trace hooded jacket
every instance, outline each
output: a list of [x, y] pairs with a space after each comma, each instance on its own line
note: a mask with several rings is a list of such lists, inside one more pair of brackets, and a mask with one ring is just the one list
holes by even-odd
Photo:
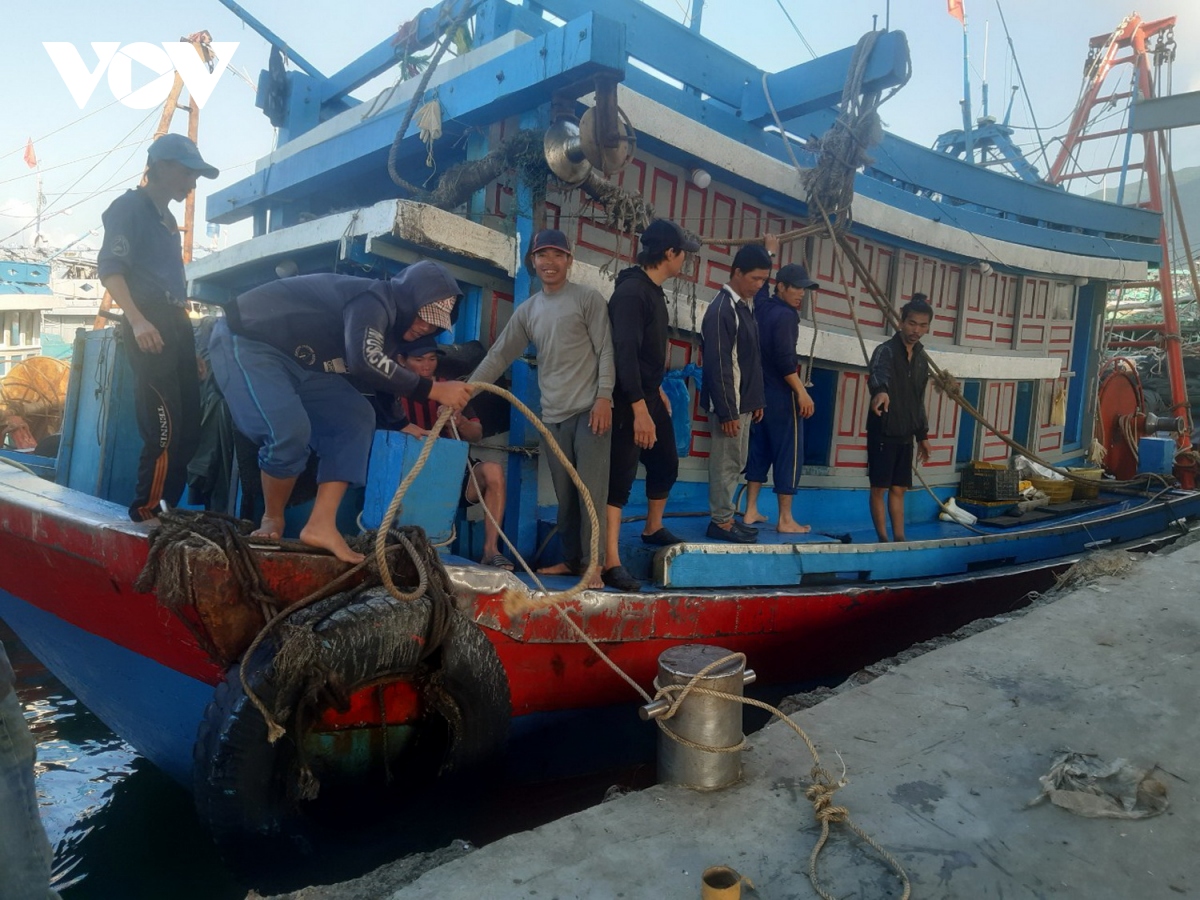
[[668, 313], [663, 289], [652, 280], [639, 265], [620, 271], [608, 308], [611, 323], [616, 377], [614, 400], [627, 404], [656, 397], [664, 377], [668, 335]]
[[332, 274], [303, 275], [271, 282], [243, 293], [225, 308], [230, 328], [235, 333], [273, 346], [307, 369], [349, 375], [368, 387], [424, 401], [434, 383], [393, 362], [402, 337], [424, 305], [462, 294], [450, 271], [429, 260], [412, 264], [394, 278], [387, 280]]

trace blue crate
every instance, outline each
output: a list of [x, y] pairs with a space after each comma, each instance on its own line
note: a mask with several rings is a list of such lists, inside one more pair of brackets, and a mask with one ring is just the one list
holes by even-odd
[[[440, 543], [450, 539], [457, 514], [467, 462], [468, 445], [464, 442], [442, 438], [437, 440], [425, 465], [406, 493], [396, 524], [422, 526], [433, 543]], [[422, 440], [399, 432], [379, 430], [375, 435], [369, 466], [362, 518], [364, 527], [370, 529], [378, 527], [400, 482], [415, 462], [423, 446]]]

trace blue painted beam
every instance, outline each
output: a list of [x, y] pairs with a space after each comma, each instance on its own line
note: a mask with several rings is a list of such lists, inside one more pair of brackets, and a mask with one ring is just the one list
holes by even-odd
[[1200, 90], [1186, 93], [1154, 98], [1140, 99], [1131, 106], [1130, 117], [1131, 130], [1138, 133], [1198, 125], [1200, 121]]
[[[544, 103], [554, 90], [603, 73], [621, 79], [626, 58], [624, 25], [607, 18], [590, 13], [460, 75], [438, 88], [447, 130], [488, 124]], [[295, 153], [207, 198], [207, 221], [229, 223], [251, 216], [262, 206], [301, 199], [316, 185], [369, 176], [378, 169], [386, 181], [386, 169], [379, 169], [379, 154], [386, 155], [407, 108], [402, 104], [359, 123], [334, 138]], [[405, 136], [415, 150], [419, 129], [414, 121]], [[380, 194], [375, 200], [396, 195], [394, 187], [390, 193]]]
[[446, 0], [433, 7], [422, 10], [413, 21], [413, 28], [401, 40], [401, 35], [392, 35], [328, 78], [321, 94], [321, 103], [339, 99], [389, 69], [403, 59], [406, 53], [415, 52], [430, 46], [440, 38], [447, 24], [463, 12], [464, 8], [468, 11], [480, 5], [481, 0]]
[[[817, 110], [836, 106], [840, 100], [855, 48], [850, 47], [766, 76], [771, 101], [783, 122]], [[885, 32], [877, 39], [868, 60], [863, 79], [863, 93], [880, 92], [905, 83], [911, 74], [911, 66], [906, 35], [901, 31]], [[772, 125], [774, 120], [760, 77], [746, 83], [741, 104], [742, 118], [753, 125]]]
[[875, 158], [870, 168], [882, 174], [962, 202], [994, 210], [1003, 210], [1027, 219], [1047, 222], [1054, 225], [1156, 240], [1159, 232], [1159, 215], [1145, 210], [1120, 206], [1068, 193], [1048, 185], [1030, 183], [1002, 176], [886, 133], [884, 139], [870, 154]]
[[[742, 104], [744, 87], [751, 79], [756, 81], [762, 76], [759, 69], [721, 46], [691, 31], [672, 19], [637, 0], [603, 0], [604, 15], [627, 25], [627, 47], [629, 56], [648, 64], [668, 76], [736, 108]], [[538, 0], [533, 4], [526, 0], [526, 4], [542, 8], [562, 19], [572, 19], [581, 16], [597, 5], [593, 0]]]
[[[1064, 228], [1081, 230], [1092, 234], [1123, 235], [1157, 242], [1159, 231], [1159, 215], [1146, 210], [1122, 206], [1065, 192], [1049, 185], [1028, 183], [990, 171], [885, 132], [882, 142], [870, 151], [874, 159], [867, 172], [881, 180], [891, 179], [927, 194], [938, 194], [952, 205], [970, 205]], [[793, 134], [823, 134], [833, 123], [836, 113], [830, 110], [818, 112], [785, 124]]]
[[[919, 194], [886, 178], [860, 173], [855, 178], [857, 193], [933, 221], [942, 221], [976, 234], [1023, 245], [1088, 256], [1157, 262], [1157, 244], [1124, 240], [1119, 235], [1128, 234], [1144, 239], [1149, 230], [1157, 237], [1157, 225], [1147, 228], [1146, 219], [1157, 222], [1157, 214], [1070, 195], [1049, 187], [1025, 184], [1017, 179], [979, 169], [885, 133], [883, 148], [891, 148], [896, 141], [904, 150], [927, 160], [920, 170], [936, 184], [951, 185], [953, 176], [964, 168], [1002, 204], [994, 210], [1025, 208], [1037, 198], [1041, 215], [1067, 219], [1061, 230], [1043, 229], [1012, 217], [929, 197], [936, 187]], [[734, 140], [790, 165], [781, 138], [742, 121], [729, 111], [631, 67], [626, 76], [627, 87], [696, 120]], [[782, 210], [806, 216], [806, 205], [732, 173], [714, 170], [714, 178]], [[702, 148], [678, 148], [640, 133], [639, 146], [655, 156], [684, 166], [704, 161]], [[802, 123], [787, 123], [791, 132], [804, 135], [823, 133], [833, 121], [833, 111], [807, 116]], [[892, 236], [875, 233], [856, 224], [854, 230], [896, 246], [903, 245]], [[813, 165], [814, 156], [792, 145], [801, 165]], [[959, 191], [965, 186], [960, 182], [953, 184]], [[882, 156], [878, 146], [871, 153]], [[1057, 213], [1067, 209], [1069, 217]], [[948, 169], [937, 168], [943, 162]]]

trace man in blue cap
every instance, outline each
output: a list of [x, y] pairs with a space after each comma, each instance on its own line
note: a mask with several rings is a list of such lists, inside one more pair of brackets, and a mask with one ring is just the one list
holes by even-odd
[[814, 404], [800, 377], [797, 350], [801, 309], [807, 292], [820, 288], [802, 264], [789, 264], [780, 269], [775, 280], [775, 294], [756, 301], [755, 318], [758, 326], [762, 363], [765, 404], [762, 420], [752, 424], [746, 472], [747, 484], [747, 508], [743, 521], [748, 525], [765, 522], [767, 518], [758, 511], [757, 501], [768, 471], [772, 470], [779, 511], [776, 531], [782, 533], [807, 533], [811, 527], [797, 523], [793, 516], [793, 498], [798, 488], [804, 457], [804, 421], [814, 413]]
[[[535, 346], [542, 418], [587, 488], [598, 516], [598, 548], [602, 555], [605, 547], [605, 504], [608, 494], [610, 434], [614, 382], [613, 353], [607, 304], [600, 292], [568, 280], [573, 255], [565, 233], [547, 228], [535, 234], [528, 253], [542, 289], [516, 307], [509, 321], [469, 380], [493, 383], [531, 344]], [[601, 588], [600, 560], [588, 558], [591, 529], [582, 514], [582, 501], [568, 473], [553, 454], [545, 454], [558, 501], [558, 531], [564, 554], [563, 563], [538, 570], [545, 574], [582, 574], [590, 571], [589, 586]]]
[[275, 539], [282, 537], [286, 504], [312, 450], [318, 456], [317, 493], [309, 519], [298, 536], [303, 543], [330, 551], [340, 560], [357, 564], [364, 557], [350, 549], [336, 524], [337, 510], [349, 485], [365, 483], [376, 413], [360, 389], [379, 390], [462, 409], [471, 392], [462, 382], [436, 382], [402, 367], [393, 360], [401, 343], [450, 328], [461, 291], [451, 273], [438, 263], [420, 260], [389, 281], [328, 273], [283, 278], [243, 293], [226, 307], [226, 316], [214, 326], [209, 346], [212, 369], [237, 429], [257, 444], [265, 508], [257, 536]]
[[138, 468], [136, 492], [128, 510], [134, 522], [155, 518], [163, 501], [170, 505], [177, 503], [185, 487], [188, 465], [199, 438], [200, 408], [198, 366], [187, 299], [180, 229], [168, 206], [173, 201], [184, 201], [194, 190], [199, 177], [217, 178], [219, 171], [203, 160], [194, 142], [181, 134], [164, 134], [149, 149], [144, 184], [125, 192], [103, 212], [104, 238], [98, 257], [98, 275], [105, 289], [125, 314], [120, 333], [135, 376], [135, 400], [138, 426], [143, 442]]

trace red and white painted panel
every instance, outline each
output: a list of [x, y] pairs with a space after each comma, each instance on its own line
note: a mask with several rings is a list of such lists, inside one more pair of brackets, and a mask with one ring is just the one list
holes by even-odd
[[869, 413], [870, 397], [866, 372], [840, 372], [836, 395], [837, 408], [835, 413], [833, 443], [830, 456], [833, 465], [839, 469], [860, 470], [865, 473], [867, 465], [866, 417]]
[[959, 305], [959, 287], [962, 274], [961, 266], [937, 260], [931, 257], [905, 251], [900, 257], [899, 290], [898, 303], [901, 307], [917, 293], [925, 293], [934, 311], [929, 340], [936, 343], [946, 343], [954, 341]]
[[925, 403], [929, 427], [930, 457], [927, 467], [936, 472], [952, 472], [954, 468], [960, 419], [958, 406], [948, 397], [938, 390], [930, 383], [927, 389]]
[[[860, 326], [865, 333], [880, 335], [884, 333], [884, 315], [872, 298], [867, 288], [847, 260], [839, 259], [834, 243], [826, 238], [818, 237], [813, 240], [813, 262], [811, 273], [821, 287], [816, 295], [815, 304], [818, 322], [852, 327], [853, 322], [847, 297], [852, 297]], [[862, 238], [849, 235], [848, 240], [879, 286], [887, 285], [893, 250]]]
[[[1006, 436], [1011, 436], [1015, 410], [1017, 386], [1015, 381], [991, 381], [986, 384], [982, 411], [984, 419], [992, 423]], [[1008, 458], [1009, 447], [992, 431], [984, 430], [979, 457], [986, 462], [1002, 462]]]
[[1048, 279], [1036, 278], [1026, 278], [1024, 282], [1017, 349], [1026, 350], [1040, 350], [1046, 346], [1050, 319], [1050, 304], [1049, 299], [1051, 284]]
[[1046, 349], [1048, 355], [1060, 360], [1063, 375], [1058, 378], [1045, 380], [1041, 384], [1037, 415], [1037, 437], [1036, 450], [1040, 453], [1051, 453], [1062, 450], [1065, 440], [1065, 418], [1068, 393], [1072, 388], [1072, 380], [1065, 375], [1072, 370], [1072, 358], [1075, 330], [1076, 291], [1072, 284], [1051, 281], [1049, 285], [1048, 300], [1048, 339]]
[[964, 294], [964, 308], [962, 339], [963, 346], [988, 346], [1011, 347], [1017, 280], [1016, 276], [992, 272], [984, 276], [977, 267], [967, 270]]

